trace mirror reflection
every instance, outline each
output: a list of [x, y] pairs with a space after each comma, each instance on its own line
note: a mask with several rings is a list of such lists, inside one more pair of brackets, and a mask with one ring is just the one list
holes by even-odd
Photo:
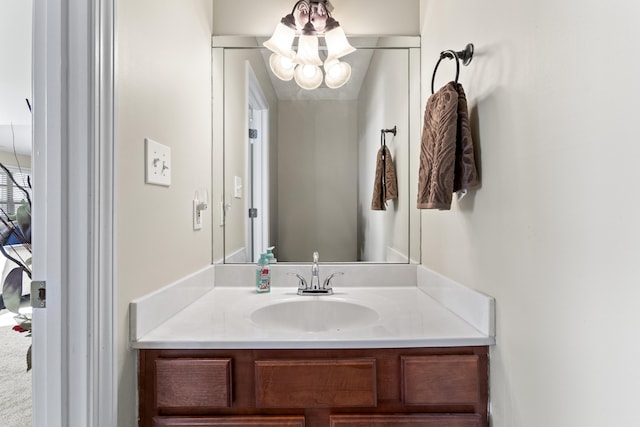
[[[337, 89], [329, 89], [325, 83], [315, 90], [304, 90], [293, 81], [283, 81], [274, 76], [269, 65], [271, 53], [257, 42], [255, 47], [223, 48], [224, 116], [224, 263], [254, 262], [272, 245], [278, 262], [309, 262], [313, 251], [319, 251], [321, 262], [410, 262], [410, 224], [416, 224], [415, 193], [410, 192], [410, 170], [412, 160], [410, 156], [410, 57], [409, 48], [362, 48], [341, 59], [350, 64], [352, 73], [348, 83]], [[379, 151], [383, 142], [388, 149], [386, 161], [393, 165], [397, 179], [397, 197], [372, 209]], [[383, 140], [381, 130], [395, 128], [398, 134], [386, 133]]]

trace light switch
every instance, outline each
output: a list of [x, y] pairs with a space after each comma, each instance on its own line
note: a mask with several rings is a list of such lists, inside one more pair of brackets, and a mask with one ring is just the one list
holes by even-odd
[[166, 186], [170, 186], [171, 182], [171, 151], [169, 147], [145, 137], [145, 183]]

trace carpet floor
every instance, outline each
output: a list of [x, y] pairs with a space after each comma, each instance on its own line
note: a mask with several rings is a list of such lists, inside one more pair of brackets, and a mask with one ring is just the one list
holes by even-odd
[[26, 371], [26, 354], [31, 342], [31, 338], [12, 330], [14, 323], [11, 313], [1, 309], [0, 314], [0, 425], [4, 427], [30, 427], [32, 423], [32, 373]]

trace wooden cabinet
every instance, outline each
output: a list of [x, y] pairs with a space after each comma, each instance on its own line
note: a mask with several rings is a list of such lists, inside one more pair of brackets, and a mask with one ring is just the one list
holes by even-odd
[[488, 347], [459, 347], [452, 348], [267, 350], [140, 350], [139, 383], [139, 427], [295, 426], [316, 427], [404, 426], [409, 427], [488, 427]]
[[375, 358], [362, 359], [281, 360], [259, 360], [255, 361], [256, 387], [256, 408], [281, 408], [285, 401], [288, 408], [372, 407], [376, 405]]

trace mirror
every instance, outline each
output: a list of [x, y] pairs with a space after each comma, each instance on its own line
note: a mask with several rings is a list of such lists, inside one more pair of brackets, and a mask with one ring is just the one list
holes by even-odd
[[[420, 130], [419, 37], [361, 37], [348, 39], [358, 50], [341, 59], [351, 64], [352, 74], [348, 83], [337, 89], [322, 87], [309, 91], [301, 88], [293, 81], [282, 82], [271, 72], [269, 61], [271, 52], [261, 46], [264, 39], [252, 37], [214, 37], [214, 110], [224, 117], [217, 119], [223, 130], [214, 129], [214, 141], [223, 145], [213, 152], [223, 153], [222, 171], [223, 185], [220, 191], [220, 219], [214, 218], [223, 228], [223, 259], [225, 263], [256, 262], [260, 254], [272, 245], [278, 262], [309, 262], [314, 251], [319, 251], [321, 262], [419, 262], [419, 212], [415, 207]], [[384, 133], [384, 141], [390, 152], [397, 178], [398, 198], [387, 202], [384, 210], [371, 210], [378, 154], [383, 141], [382, 130], [395, 128], [398, 133]]]

